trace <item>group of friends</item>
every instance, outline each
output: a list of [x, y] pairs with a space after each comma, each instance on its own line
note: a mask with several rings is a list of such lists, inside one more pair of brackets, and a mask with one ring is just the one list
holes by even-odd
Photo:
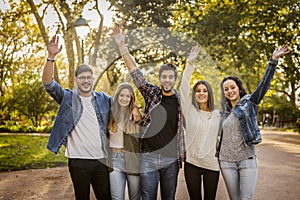
[[65, 89], [53, 79], [55, 57], [62, 51], [58, 36], [53, 36], [48, 46], [48, 58], [43, 70], [42, 81], [45, 89], [60, 106], [48, 141], [47, 148], [56, 154], [62, 145], [66, 146], [65, 154], [68, 159], [68, 166], [75, 193], [75, 199], [80, 200], [86, 200], [90, 198], [90, 185], [97, 199], [109, 199], [124, 200], [127, 185], [129, 200], [156, 200], [159, 186], [162, 200], [174, 200], [175, 196], [179, 171], [183, 166], [185, 179], [190, 199], [194, 200], [198, 199], [212, 200], [216, 198], [220, 172], [223, 177], [230, 200], [253, 199], [258, 172], [258, 165], [256, 147], [262, 140], [256, 117], [258, 105], [268, 90], [278, 63], [278, 59], [289, 52], [288, 46], [284, 45], [275, 49], [269, 61], [264, 76], [252, 94], [247, 94], [241, 80], [235, 76], [227, 76], [221, 81], [222, 101], [220, 110], [214, 109], [214, 99], [211, 85], [205, 80], [198, 81], [192, 88], [192, 92], [190, 96], [190, 80], [196, 67], [194, 64], [201, 50], [201, 46], [196, 46], [191, 49], [183, 74], [179, 92], [174, 88], [177, 78], [177, 70], [175, 64], [167, 63], [160, 66], [158, 78], [160, 85], [154, 85], [147, 80], [139, 68], [135, 60], [128, 50], [125, 41], [125, 33], [116, 26], [113, 31], [113, 36], [134, 84], [144, 98], [145, 107], [141, 115], [136, 100], [133, 86], [128, 83], [121, 83], [116, 90], [113, 97], [103, 92], [97, 92], [93, 90], [93, 72], [92, 67], [86, 64], [79, 65], [75, 71], [74, 82], [76, 86], [75, 90]]

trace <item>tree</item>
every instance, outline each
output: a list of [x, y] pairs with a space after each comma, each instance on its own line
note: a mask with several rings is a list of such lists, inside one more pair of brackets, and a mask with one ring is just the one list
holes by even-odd
[[[10, 3], [10, 8], [5, 11], [0, 10], [1, 16], [0, 23], [1, 21], [0, 34], [0, 78], [0, 96], [4, 96], [9, 91], [11, 87], [18, 83], [13, 79], [21, 73], [22, 69], [22, 63], [23, 57], [29, 57], [38, 51], [31, 50], [32, 46], [38, 47], [37, 41], [38, 43], [39, 38], [36, 34], [37, 27], [32, 24], [28, 14], [26, 5], [13, 2]], [[21, 31], [19, 27], [23, 27]]]
[[29, 84], [25, 83], [23, 83], [17, 86], [14, 91], [13, 96], [12, 103], [13, 101], [14, 109], [16, 110], [22, 115], [31, 120], [32, 124], [32, 125], [37, 126], [36, 127], [41, 125], [42, 119], [45, 117], [47, 112], [53, 111], [57, 109], [57, 104], [53, 101], [49, 95], [47, 95], [41, 82], [37, 81]]
[[113, 0], [108, 0], [111, 4], [114, 9], [116, 16], [115, 23], [123, 27], [123, 28], [132, 29], [144, 27], [151, 27], [153, 26], [161, 28], [167, 28], [171, 26], [172, 13], [172, 9], [173, 5], [178, 1], [174, 0], [163, 0], [165, 1], [157, 0], [146, 0], [142, 1], [138, 0], [129, 0], [125, 1], [117, 0], [119, 1]]
[[[11, 1], [9, 3], [9, 8], [4, 10], [0, 10], [1, 15], [0, 40], [0, 53], [1, 57], [0, 62], [0, 86], [1, 106], [0, 115], [4, 115], [8, 117], [13, 112], [12, 95], [14, 89], [24, 77], [24, 73], [32, 72], [39, 73], [38, 69], [32, 71], [28, 69], [39, 67], [38, 62], [26, 62], [27, 61], [33, 58], [39, 61], [39, 57], [41, 48], [40, 44], [41, 40], [37, 27], [32, 21], [28, 12], [28, 6], [24, 2], [18, 3]], [[27, 80], [28, 76], [24, 79]]]
[[174, 26], [175, 30], [182, 31], [187, 33], [205, 47], [216, 62], [220, 71], [225, 74], [234, 74], [240, 76], [245, 83], [249, 94], [256, 87], [261, 78], [265, 68], [266, 62], [270, 57], [275, 46], [281, 45], [284, 43], [288, 43], [292, 50], [291, 54], [286, 56], [278, 71], [281, 77], [281, 85], [277, 85], [278, 91], [284, 92], [289, 98], [291, 105], [296, 109], [296, 92], [299, 88], [300, 79], [299, 52], [298, 47], [300, 43], [299, 39], [300, 29], [298, 25], [300, 21], [299, 12], [300, 8], [297, 0], [289, 0], [286, 1], [205, 1], [190, 3], [183, 1], [176, 8], [174, 12]]
[[[81, 46], [74, 27], [74, 23], [77, 18], [81, 15], [85, 6], [90, 6], [90, 9], [95, 9], [100, 17], [100, 21], [99, 26], [97, 30], [92, 30], [92, 34], [88, 35], [92, 39], [91, 46], [88, 48], [89, 50], [94, 49], [91, 58], [91, 64], [95, 66], [97, 65], [96, 61], [97, 59], [101, 36], [102, 35], [103, 23], [104, 18], [99, 9], [99, 4], [97, 0], [91, 1], [87, 0], [81, 1], [76, 1], [68, 2], [64, 0], [60, 1], [55, 1], [41, 2], [36, 4], [33, 0], [27, 0], [28, 4], [30, 5], [31, 11], [35, 18], [37, 22], [42, 36], [46, 47], [49, 42], [49, 38], [48, 31], [49, 27], [46, 27], [43, 21], [46, 13], [52, 9], [55, 13], [58, 18], [57, 27], [57, 33], [61, 33], [64, 40], [65, 47], [68, 63], [68, 87], [73, 89], [74, 85], [73, 79], [74, 79], [75, 66], [83, 62], [81, 51]], [[59, 71], [55, 71], [55, 79], [59, 81], [58, 72]], [[74, 48], [74, 47], [74, 43], [76, 45], [76, 52]], [[75, 55], [77, 51], [77, 58]]]
[[[156, 28], [167, 27], [177, 32], [181, 32], [187, 35], [199, 43], [215, 63], [208, 62], [205, 69], [216, 66], [222, 76], [232, 74], [239, 76], [243, 81], [248, 92], [253, 92], [260, 80], [265, 70], [267, 60], [269, 59], [275, 47], [286, 43], [291, 47], [292, 51], [289, 55], [285, 56], [284, 61], [279, 66], [269, 93], [278, 93], [285, 96], [286, 101], [290, 103], [293, 108], [296, 108], [297, 90], [299, 95], [300, 74], [299, 57], [299, 42], [300, 28], [299, 29], [300, 18], [299, 13], [300, 9], [298, 0], [277, 1], [273, 0], [269, 1], [228, 1], [230, 0], [216, 1], [207, 0], [201, 1], [166, 1], [158, 3], [157, 1], [149, 1], [139, 2], [133, 0], [125, 2], [119, 1], [111, 1], [112, 5], [118, 13], [115, 21], [122, 27], [129, 29], [137, 29], [137, 27], [152, 27]], [[199, 77], [193, 76], [193, 78], [202, 78], [205, 71], [199, 71]], [[164, 13], [165, 9], [168, 9], [167, 14], [159, 15], [160, 11]], [[162, 20], [154, 20], [155, 16], [160, 16]]]

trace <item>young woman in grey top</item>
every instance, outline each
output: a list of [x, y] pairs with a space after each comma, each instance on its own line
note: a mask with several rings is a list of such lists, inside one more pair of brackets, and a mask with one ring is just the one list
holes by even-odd
[[254, 199], [254, 191], [258, 172], [256, 147], [255, 145], [262, 141], [257, 122], [256, 115], [259, 103], [268, 90], [277, 66], [278, 60], [284, 54], [288, 53], [288, 49], [287, 45], [284, 45], [274, 51], [263, 78], [256, 89], [251, 95], [247, 95], [240, 79], [235, 76], [231, 76], [225, 77], [221, 83], [222, 96], [223, 100], [222, 106], [223, 108], [223, 114], [220, 131], [221, 137], [218, 152], [221, 171], [231, 200], [250, 199]]

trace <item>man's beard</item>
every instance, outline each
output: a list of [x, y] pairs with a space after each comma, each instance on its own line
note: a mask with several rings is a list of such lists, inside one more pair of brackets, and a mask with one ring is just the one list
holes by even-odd
[[79, 86], [78, 85], [78, 90], [82, 93], [88, 94], [89, 93], [92, 91], [92, 86], [90, 86], [88, 90], [84, 90], [83, 88], [85, 87]]
[[171, 89], [167, 90], [166, 90], [164, 86], [161, 86], [161, 87], [163, 91], [163, 92], [168, 93], [172, 91], [174, 87], [173, 86], [169, 88]]

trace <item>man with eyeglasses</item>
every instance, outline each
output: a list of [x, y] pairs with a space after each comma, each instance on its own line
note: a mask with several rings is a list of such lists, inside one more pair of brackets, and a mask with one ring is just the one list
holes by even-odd
[[[90, 198], [90, 185], [92, 185], [95, 195], [97, 199], [111, 199], [109, 182], [108, 156], [108, 124], [110, 108], [112, 103], [112, 97], [102, 92], [96, 92], [92, 90], [93, 86], [93, 70], [89, 65], [83, 64], [79, 65], [75, 72], [75, 76], [74, 81], [76, 86], [75, 90], [64, 89], [53, 79], [54, 63], [55, 56], [62, 51], [62, 45], [59, 46], [59, 37], [53, 36], [48, 46], [48, 58], [43, 70], [42, 79], [43, 84], [46, 90], [60, 106], [59, 110], [52, 129], [47, 146], [50, 151], [57, 153], [62, 145], [66, 146], [65, 154], [68, 159], [69, 170], [75, 192], [75, 196], [77, 200], [86, 200]], [[139, 120], [139, 112], [133, 116], [135, 120]]]

